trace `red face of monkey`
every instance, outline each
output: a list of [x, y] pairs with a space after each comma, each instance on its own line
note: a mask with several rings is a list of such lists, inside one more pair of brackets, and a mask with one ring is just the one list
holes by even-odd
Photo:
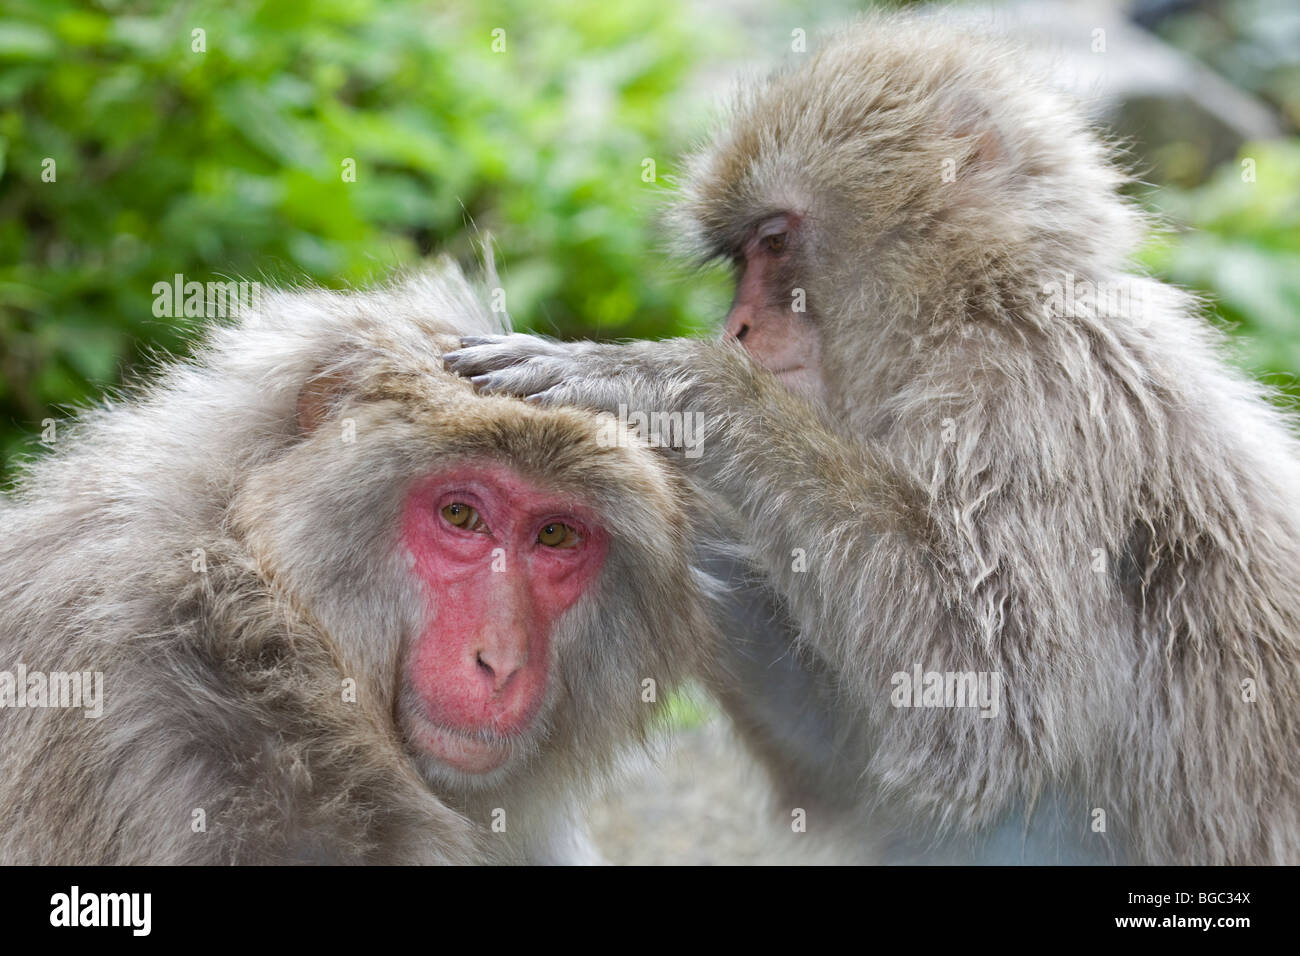
[[824, 388], [820, 338], [806, 308], [806, 290], [799, 285], [799, 267], [804, 239], [801, 233], [801, 218], [793, 214], [782, 214], [763, 221], [754, 228], [740, 250], [739, 260], [740, 274], [733, 303], [725, 325], [725, 335], [738, 341], [759, 364], [773, 372], [788, 389], [817, 398], [822, 397]]
[[513, 751], [512, 743], [526, 740], [547, 699], [556, 621], [580, 598], [602, 566], [609, 541], [590, 513], [539, 488], [507, 467], [484, 464], [433, 475], [414, 485], [404, 504], [401, 537], [428, 596], [432, 614], [409, 652], [406, 667], [409, 705], [404, 715], [412, 746], [457, 771], [482, 775], [503, 766]]

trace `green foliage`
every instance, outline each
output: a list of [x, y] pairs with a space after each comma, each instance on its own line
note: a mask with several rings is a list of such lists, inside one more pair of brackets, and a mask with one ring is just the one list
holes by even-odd
[[[494, 238], [508, 306], [517, 324], [561, 335], [632, 336], [678, 334], [720, 315], [726, 299], [721, 283], [645, 267], [658, 235], [651, 224], [667, 193], [665, 178], [686, 142], [680, 98], [705, 55], [702, 38], [716, 34], [683, 0], [627, 5], [598, 0], [488, 0], [451, 9], [415, 0], [319, 0], [305, 4], [248, 0], [182, 3], [10, 0], [0, 27], [0, 443], [7, 458], [55, 407], [90, 400], [140, 363], [146, 349], [183, 350], [194, 320], [154, 318], [152, 286], [178, 273], [202, 283], [228, 277], [341, 285], [367, 281], [433, 252], [447, 252], [472, 265], [483, 232]], [[658, 182], [642, 182], [644, 159], [656, 161]], [[505, 29], [505, 52], [492, 51], [495, 28]], [[47, 158], [54, 160], [55, 182], [41, 180]], [[347, 159], [355, 160], [356, 182], [343, 181]]]
[[1160, 237], [1145, 250], [1145, 262], [1158, 274], [1177, 284], [1203, 292], [1226, 325], [1241, 336], [1236, 343], [1243, 365], [1294, 396], [1300, 397], [1300, 248], [1300, 139], [1245, 145], [1237, 162], [1224, 164], [1206, 184], [1188, 191], [1164, 187], [1144, 197], [1178, 227], [1176, 233]]

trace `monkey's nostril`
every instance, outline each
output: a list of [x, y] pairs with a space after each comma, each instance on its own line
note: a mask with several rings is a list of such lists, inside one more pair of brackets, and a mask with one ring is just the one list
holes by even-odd
[[735, 334], [736, 341], [743, 341], [749, 330], [749, 326], [747, 323], [743, 323]]
[[494, 694], [502, 693], [510, 686], [515, 674], [526, 664], [526, 655], [516, 656], [508, 651], [489, 647], [476, 652], [475, 660], [481, 676], [490, 686]]

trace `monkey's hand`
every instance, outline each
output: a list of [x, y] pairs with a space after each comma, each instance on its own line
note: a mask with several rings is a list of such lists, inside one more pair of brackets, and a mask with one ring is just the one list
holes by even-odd
[[651, 351], [657, 343], [640, 342], [620, 345], [585, 342], [560, 342], [525, 334], [462, 337], [460, 349], [443, 356], [448, 369], [469, 379], [479, 392], [519, 396], [532, 402], [554, 405], [573, 405], [616, 414], [622, 409], [669, 411], [674, 397], [671, 382], [661, 375], [671, 364], [666, 358]]

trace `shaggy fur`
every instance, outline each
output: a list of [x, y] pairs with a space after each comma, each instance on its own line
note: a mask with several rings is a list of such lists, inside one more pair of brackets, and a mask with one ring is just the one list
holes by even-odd
[[[460, 275], [449, 268], [368, 292], [275, 291], [255, 313], [213, 330], [192, 361], [170, 367], [149, 389], [60, 426], [56, 452], [32, 463], [0, 514], [0, 669], [103, 671], [106, 709], [98, 721], [70, 709], [0, 709], [0, 861], [48, 863], [442, 862], [565, 860], [582, 849], [573, 838], [573, 810], [615, 765], [619, 744], [642, 736], [656, 708], [640, 702], [640, 681], [653, 676], [663, 696], [709, 645], [689, 553], [683, 488], [656, 454], [639, 444], [610, 448], [588, 412], [530, 407], [512, 399], [482, 398], [442, 369], [440, 356], [460, 333], [501, 329]], [[423, 627], [424, 599], [397, 540], [398, 508], [411, 481], [462, 460], [500, 462], [591, 507], [611, 536], [606, 564], [588, 592], [560, 622], [543, 742], [521, 768], [513, 763], [475, 785], [423, 765], [404, 745], [394, 718], [403, 645]], [[307, 435], [299, 430], [298, 403], [303, 394], [328, 398], [325, 419]], [[494, 807], [506, 810], [506, 833], [490, 832]], [[358, 683], [357, 703], [343, 702], [343, 679]], [[206, 550], [206, 573], [191, 570], [195, 548]], [[190, 830], [195, 809], [206, 811], [206, 833]], [[350, 419], [356, 441], [341, 438]]]
[[[1211, 864], [1300, 862], [1300, 454], [1291, 420], [1224, 358], [1224, 345], [1186, 294], [1130, 272], [1129, 259], [1146, 226], [1116, 190], [1124, 179], [1066, 101], [1020, 69], [1017, 52], [934, 21], [864, 20], [805, 62], [744, 92], [723, 132], [691, 161], [681, 211], [683, 231], [706, 256], [732, 257], [753, 223], [786, 211], [803, 216], [813, 250], [799, 272], [820, 337], [830, 398], [823, 408], [790, 394], [732, 345], [708, 342], [566, 346], [518, 337], [468, 347], [450, 360], [481, 387], [601, 408], [704, 411], [709, 432], [692, 473], [740, 513], [745, 541], [792, 627], [737, 628], [729, 653], [750, 663], [721, 695], [793, 801], [868, 808], [882, 843], [954, 833], [978, 842], [1019, 813], [1060, 828], [1077, 853], [1049, 847], [1044, 858]], [[959, 709], [897, 709], [890, 704], [891, 674], [923, 669], [1000, 673], [1003, 711], [993, 720]], [[1119, 295], [1069, 302], [1047, 293], [1071, 283], [1114, 283]], [[1094, 808], [1106, 810], [1106, 832], [1093, 832]], [[805, 573], [791, 559], [796, 548], [807, 553]]]

